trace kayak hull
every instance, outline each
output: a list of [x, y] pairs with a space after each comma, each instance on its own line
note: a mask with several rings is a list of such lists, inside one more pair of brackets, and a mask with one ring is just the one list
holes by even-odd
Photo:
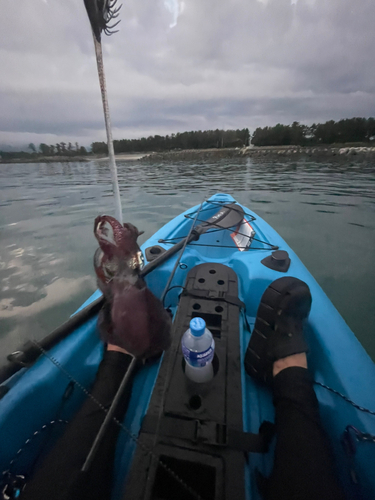
[[[209, 231], [187, 246], [178, 265], [170, 287], [176, 287], [167, 292], [164, 304], [176, 315], [180, 293], [190, 270], [200, 264], [211, 262], [222, 264], [232, 269], [238, 277], [238, 297], [246, 305], [240, 316], [239, 334], [241, 363], [242, 418], [244, 431], [256, 433], [264, 420], [274, 421], [274, 413], [271, 394], [267, 389], [260, 387], [244, 372], [244, 357], [251, 334], [246, 324], [252, 329], [261, 296], [270, 283], [281, 276], [294, 276], [306, 282], [310, 288], [313, 300], [308, 323], [307, 340], [309, 345], [308, 362], [315, 380], [334, 389], [362, 407], [375, 410], [375, 365], [316, 281], [293, 251], [274, 229], [249, 209], [242, 207], [255, 233], [249, 249], [242, 251], [234, 244], [235, 228], [227, 231]], [[31, 368], [21, 370], [4, 384], [9, 389], [0, 402], [0, 429], [2, 440], [0, 455], [1, 471], [6, 470], [20, 448], [24, 449], [12, 466], [14, 473], [20, 473], [29, 467], [41, 450], [45, 451], [45, 439], [38, 436], [30, 446], [23, 447], [26, 440], [49, 421], [70, 419], [86, 396], [79, 386], [90, 388], [104, 349], [95, 326], [97, 317], [93, 317], [38, 360]], [[349, 424], [362, 431], [375, 435], [375, 419], [373, 415], [359, 410], [339, 396], [316, 384], [323, 423], [331, 439], [342, 481], [350, 496], [357, 495], [357, 487], [352, 484], [348, 460], [341, 443], [343, 432]], [[146, 249], [155, 246], [167, 249], [187, 235], [198, 209], [197, 221], [206, 220], [217, 212], [219, 207], [236, 201], [229, 195], [218, 193], [200, 207], [195, 207], [178, 216], [155, 233], [141, 248], [147, 256]], [[150, 402], [160, 366], [160, 361], [144, 367], [135, 378], [132, 397], [123, 423], [133, 436], [137, 437]], [[375, 479], [373, 472], [375, 443], [358, 443], [352, 462], [364, 498], [373, 498], [375, 494]], [[125, 432], [120, 434], [116, 454], [113, 499], [121, 498], [124, 492], [127, 476], [136, 448], [136, 441]], [[267, 476], [272, 468], [272, 450], [266, 454], [251, 454], [244, 475], [246, 496], [250, 499], [260, 498], [254, 479], [255, 468]], [[178, 257], [177, 254], [158, 267], [145, 278], [153, 294], [160, 297]], [[277, 247], [289, 253], [290, 269], [282, 273], [264, 266], [261, 261]], [[82, 307], [87, 306], [100, 296], [100, 292], [96, 292]], [[68, 386], [73, 387], [74, 382], [78, 382], [69, 393]], [[56, 428], [53, 432], [57, 435], [62, 431]]]

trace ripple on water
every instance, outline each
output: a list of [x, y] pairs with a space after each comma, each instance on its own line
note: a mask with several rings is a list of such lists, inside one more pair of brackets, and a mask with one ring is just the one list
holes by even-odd
[[[124, 218], [144, 230], [143, 241], [170, 219], [216, 192], [227, 192], [266, 219], [289, 243], [319, 282], [370, 353], [375, 359], [375, 339], [370, 334], [375, 323], [373, 266], [375, 194], [374, 164], [352, 161], [347, 164], [330, 162], [292, 161], [271, 161], [267, 159], [231, 159], [218, 161], [160, 164], [152, 164], [132, 161], [118, 163]], [[85, 163], [18, 164], [2, 165], [0, 172], [0, 225], [1, 231], [0, 276], [1, 290], [0, 329], [4, 351], [13, 350], [26, 335], [44, 336], [69, 316], [95, 288], [92, 258], [96, 245], [92, 230], [94, 218], [100, 213], [113, 213], [111, 179], [106, 163], [93, 161]]]

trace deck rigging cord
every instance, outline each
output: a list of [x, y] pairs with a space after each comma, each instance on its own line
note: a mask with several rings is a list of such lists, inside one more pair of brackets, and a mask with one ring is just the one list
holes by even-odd
[[360, 411], [375, 416], [375, 411], [370, 410], [353, 402], [352, 400], [343, 394], [336, 390], [326, 385], [321, 382], [317, 381], [314, 380], [314, 384], [319, 386], [325, 389], [334, 394], [339, 396], [354, 407], [355, 408]]
[[188, 235], [186, 236], [184, 244], [177, 259], [168, 279], [160, 298], [161, 301], [164, 305], [164, 300], [167, 293], [169, 289], [177, 268], [179, 266], [182, 256], [189, 241], [189, 239], [195, 227], [198, 220], [198, 216], [204, 204], [205, 199], [204, 197], [197, 211], [194, 219], [189, 231]]
[[[273, 244], [266, 241], [261, 240], [252, 235], [251, 242], [255, 241], [267, 246], [263, 247], [241, 246], [231, 245], [221, 245], [202, 243], [190, 243], [191, 246], [213, 247], [228, 248], [237, 248], [241, 250], [277, 250], [280, 248], [278, 246]], [[179, 236], [176, 237], [164, 239], [159, 240], [159, 243], [164, 243], [171, 244], [175, 243], [175, 240], [180, 240], [186, 238], [186, 236]], [[210, 234], [215, 232], [219, 232], [225, 230], [230, 231], [230, 228], [223, 228], [219, 226], [215, 229], [210, 229]], [[244, 211], [244, 221], [246, 216], [249, 218], [248, 222], [256, 221], [256, 217]], [[226, 206], [222, 203], [214, 202], [210, 200], [206, 200], [208, 204], [219, 206]], [[193, 219], [193, 215], [197, 216], [195, 212], [193, 212], [184, 216], [187, 218]], [[240, 236], [248, 237], [249, 236], [239, 230], [235, 233]], [[212, 209], [210, 208], [206, 208], [200, 211], [201, 213]], [[203, 223], [206, 221], [201, 219], [196, 219], [197, 222]]]

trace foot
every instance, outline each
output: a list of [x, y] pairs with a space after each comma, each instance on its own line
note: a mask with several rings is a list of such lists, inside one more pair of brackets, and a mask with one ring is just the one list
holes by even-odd
[[[262, 296], [258, 310], [255, 324], [245, 357], [245, 367], [248, 374], [258, 381], [271, 385], [274, 374], [289, 366], [301, 366], [300, 364], [294, 365], [289, 363], [301, 363], [303, 367], [307, 367], [306, 357], [305, 353], [308, 348], [303, 335], [303, 329], [311, 307], [311, 296], [309, 288], [306, 283], [296, 278], [290, 277], [282, 277], [270, 284]], [[294, 358], [295, 354], [301, 356]]]

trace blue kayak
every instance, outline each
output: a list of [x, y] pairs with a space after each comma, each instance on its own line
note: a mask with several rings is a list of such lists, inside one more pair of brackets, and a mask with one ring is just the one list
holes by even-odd
[[[216, 194], [208, 200], [173, 219], [146, 241], [142, 247], [146, 266], [152, 265], [145, 279], [148, 286], [170, 311], [174, 318], [172, 347], [160, 358], [144, 365], [136, 374], [131, 399], [117, 445], [112, 499], [143, 498], [139, 478], [135, 486], [132, 470], [143, 465], [144, 487], [154, 466], [154, 481], [161, 477], [151, 458], [162, 458], [171, 470], [185, 462], [200, 463], [207, 482], [215, 468], [214, 488], [221, 490], [212, 498], [228, 498], [233, 490], [225, 482], [226, 472], [220, 472], [219, 448], [230, 465], [232, 454], [226, 450], [226, 441], [213, 436], [211, 430], [233, 428], [243, 436], [257, 434], [262, 423], [275, 421], [271, 391], [253, 382], [244, 369], [244, 359], [261, 297], [270, 283], [283, 276], [297, 277], [308, 284], [313, 299], [306, 337], [309, 345], [308, 364], [313, 375], [323, 423], [332, 443], [341, 479], [349, 498], [375, 499], [375, 415], [375, 365], [319, 285], [293, 251], [274, 229], [249, 209], [238, 204], [229, 194]], [[27, 475], [35, 462], [53, 443], [60, 431], [59, 423], [71, 419], [86, 396], [83, 387], [89, 391], [103, 353], [103, 345], [97, 332], [97, 316], [102, 293], [97, 291], [57, 333], [36, 345], [29, 344], [30, 359], [26, 362], [22, 352], [14, 353], [0, 380], [0, 428], [1, 436], [0, 463], [1, 471], [14, 476]], [[216, 349], [215, 376], [212, 383], [194, 384], [185, 378], [180, 345], [181, 337], [193, 316], [203, 317], [215, 337]], [[265, 449], [250, 451], [236, 473], [244, 499], [261, 499], [255, 478], [257, 470], [267, 476], [272, 469], [274, 440]], [[241, 221], [224, 228], [214, 221], [221, 209], [228, 206], [241, 208]], [[168, 426], [160, 424], [160, 416], [194, 424], [195, 435], [187, 423], [185, 435], [171, 430], [177, 421]], [[178, 244], [181, 251], [170, 255], [166, 252]], [[193, 226], [204, 227], [197, 235], [192, 230]], [[224, 479], [222, 490], [217, 478], [221, 474]], [[152, 448], [153, 456], [143, 450]]]

